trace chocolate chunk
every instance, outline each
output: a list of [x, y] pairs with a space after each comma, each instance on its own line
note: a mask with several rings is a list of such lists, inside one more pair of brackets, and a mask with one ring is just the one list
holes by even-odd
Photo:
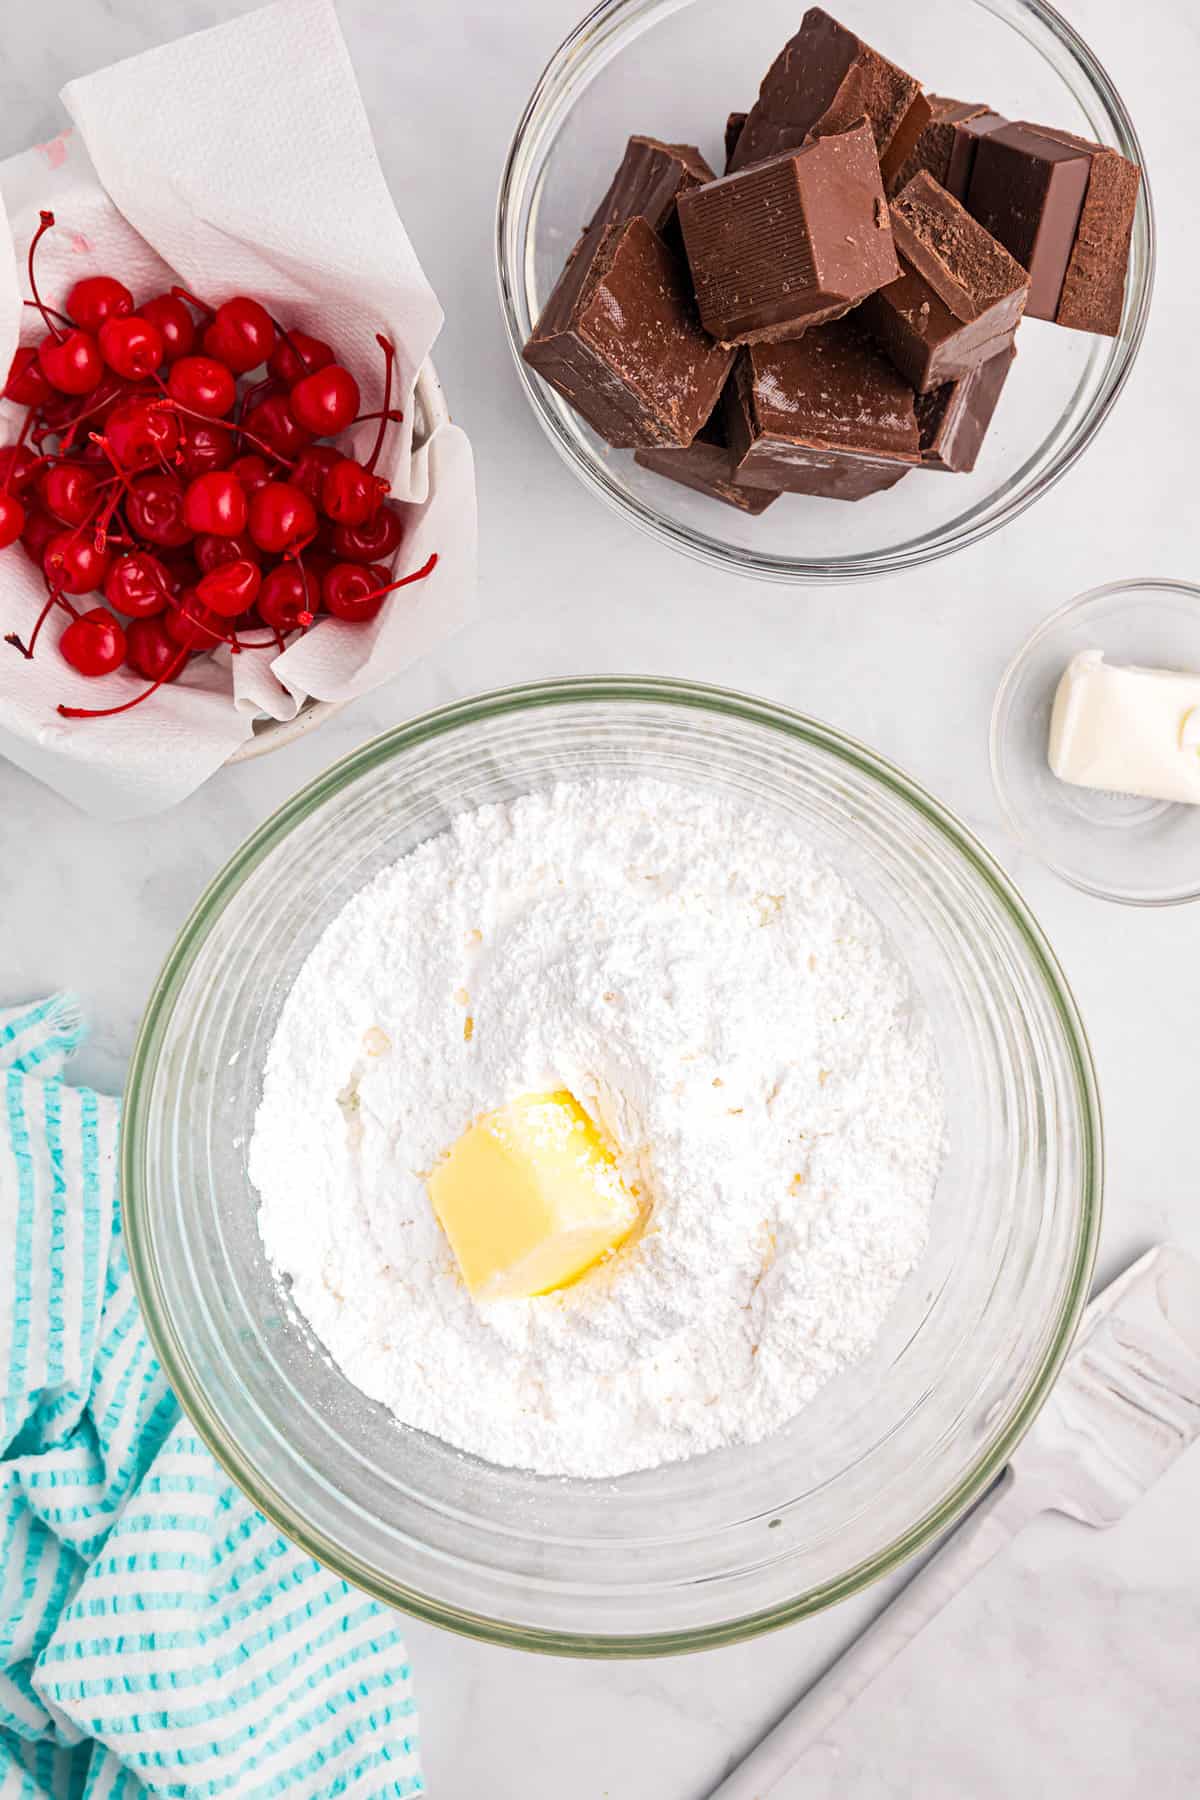
[[724, 342], [777, 341], [842, 314], [898, 273], [873, 137], [865, 119], [852, 128], [681, 194], [678, 211], [701, 317], [706, 329]]
[[725, 127], [724, 138], [725, 160], [725, 173], [730, 172], [732, 158], [748, 116], [745, 112], [729, 112]]
[[639, 450], [634, 454], [636, 463], [684, 486], [755, 516], [760, 514], [779, 497], [777, 491], [737, 484], [733, 478], [733, 462], [719, 409], [686, 449]]
[[911, 151], [897, 168], [894, 162], [894, 146], [889, 152], [884, 184], [890, 194], [900, 191], [912, 177], [923, 169], [958, 200], [965, 201], [979, 139], [1009, 122], [982, 104], [968, 103], [941, 96], [929, 96], [930, 117], [921, 130]]
[[732, 171], [802, 144], [812, 138], [844, 130], [863, 115], [870, 121], [879, 155], [885, 154], [921, 91], [919, 83], [817, 7], [805, 13], [799, 32], [784, 46], [762, 82], [758, 98], [750, 112], [729, 166]]
[[714, 172], [695, 146], [667, 143], [648, 136], [636, 135], [630, 137], [622, 160], [589, 226], [590, 230], [638, 216], [644, 217], [655, 232], [668, 232], [675, 220], [677, 196], [683, 191], [713, 180]]
[[932, 100], [919, 92], [901, 122], [886, 150], [880, 154], [881, 175], [886, 189], [889, 193], [896, 190], [896, 177], [903, 166], [910, 159], [923, 132], [931, 122], [933, 115]]
[[740, 354], [725, 400], [725, 421], [737, 482], [851, 501], [893, 486], [918, 462], [920, 445], [913, 393], [872, 345], [854, 319], [843, 319], [806, 332], [802, 338], [777, 344], [751, 346]]
[[683, 263], [641, 216], [583, 234], [523, 350], [523, 358], [559, 391], [605, 440], [617, 447], [667, 445], [686, 446], [713, 411], [730, 369], [733, 352], [713, 341], [700, 327]]
[[1117, 152], [1097, 146], [1092, 151], [1090, 177], [1055, 316], [1057, 324], [1114, 337], [1120, 328], [1131, 238], [1141, 171]]
[[1018, 121], [982, 137], [978, 145], [966, 203], [970, 211], [1030, 273], [1030, 287], [1025, 309], [1028, 316], [1054, 320], [1057, 313], [1067, 268], [1073, 253], [1091, 169], [1092, 152], [1083, 142]]
[[891, 205], [892, 232], [902, 269], [898, 279], [865, 300], [859, 314], [900, 373], [922, 394], [965, 375], [1010, 344], [1023, 309], [1030, 280], [1021, 265], [952, 197], [923, 170], [909, 182]]
[[963, 377], [916, 399], [922, 467], [968, 473], [973, 469], [1016, 353], [1015, 346], [1010, 346]]

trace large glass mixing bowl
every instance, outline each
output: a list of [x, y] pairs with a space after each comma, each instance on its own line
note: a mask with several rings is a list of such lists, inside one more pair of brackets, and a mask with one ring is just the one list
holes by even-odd
[[[729, 110], [749, 107], [768, 64], [797, 29], [803, 8], [796, 0], [603, 0], [552, 54], [517, 126], [499, 192], [496, 251], [501, 307], [521, 386], [554, 447], [591, 492], [641, 528], [687, 554], [738, 573], [795, 584], [839, 582], [918, 566], [981, 540], [1045, 495], [1090, 445], [1130, 374], [1144, 332], [1155, 271], [1154, 223], [1149, 186], [1144, 179], [1134, 229], [1123, 317], [1116, 337], [1103, 339], [1031, 318], [1021, 323], [1017, 357], [977, 464], [970, 475], [918, 470], [889, 491], [854, 504], [787, 495], [756, 519], [640, 468], [629, 451], [612, 450], [518, 356], [584, 222], [590, 218], [632, 132], [698, 144], [715, 168], [723, 167], [722, 131]], [[891, 0], [841, 0], [829, 9], [873, 46], [939, 93], [985, 103], [1008, 118], [1030, 120], [1081, 134], [1144, 164], [1133, 122], [1110, 76], [1071, 25], [1045, 0], [927, 0], [903, 8]]]
[[[1074, 1003], [1040, 930], [995, 863], [953, 817], [905, 776], [839, 732], [778, 707], [687, 683], [599, 678], [513, 689], [460, 703], [398, 728], [337, 764], [258, 829], [211, 886], [182, 931], [151, 998], [128, 1080], [122, 1171], [128, 1249], [153, 1338], [187, 1413], [234, 1479], [295, 1541], [372, 1594], [437, 1622], [512, 1645], [580, 1653], [658, 1653], [728, 1642], [794, 1619], [855, 1591], [923, 1545], [986, 1488], [1033, 1417], [1064, 1355], [1087, 1294], [1101, 1203], [1101, 1127], [1092, 1061]], [[246, 1162], [267, 1048], [289, 987], [322, 930], [352, 892], [463, 809], [570, 778], [647, 773], [773, 808], [841, 868], [884, 922], [930, 1008], [944, 1066], [950, 1133], [926, 1258], [907, 1283], [869, 1360], [833, 1380], [793, 1423], [766, 1442], [611, 1481], [552, 1479], [489, 1465], [399, 1423], [349, 1384], [293, 1309], [264, 1258]]]

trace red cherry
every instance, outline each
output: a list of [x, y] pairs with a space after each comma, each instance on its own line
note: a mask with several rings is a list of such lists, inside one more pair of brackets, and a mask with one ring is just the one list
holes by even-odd
[[360, 405], [360, 393], [358, 383], [349, 371], [337, 363], [332, 363], [303, 377], [291, 387], [289, 397], [291, 409], [298, 423], [314, 437], [335, 436], [347, 428], [357, 416]]
[[215, 567], [204, 574], [197, 584], [195, 592], [198, 600], [222, 618], [233, 618], [250, 608], [255, 602], [263, 579], [261, 570], [255, 561], [238, 560]]
[[125, 500], [125, 515], [133, 532], [157, 547], [179, 547], [190, 541], [194, 532], [184, 519], [184, 488], [172, 474], [152, 472], [141, 476], [132, 483]]
[[328, 343], [299, 330], [290, 330], [282, 333], [268, 360], [267, 366], [269, 374], [291, 387], [304, 376], [334, 362], [334, 351]]
[[96, 607], [83, 613], [69, 623], [59, 642], [59, 649], [65, 660], [82, 675], [96, 677], [113, 672], [125, 660], [127, 647], [125, 633], [118, 621], [104, 607]]
[[327, 611], [337, 618], [355, 622], [364, 622], [374, 617], [381, 610], [387, 593], [390, 571], [378, 564], [366, 565], [342, 562], [329, 569], [322, 582], [322, 600]]
[[77, 395], [90, 394], [99, 384], [104, 374], [104, 364], [97, 341], [90, 333], [75, 329], [59, 335], [48, 335], [38, 344], [37, 355], [40, 368], [50, 386], [62, 393]]
[[120, 467], [130, 473], [145, 469], [170, 459], [180, 442], [180, 423], [177, 415], [167, 406], [141, 400], [126, 400], [116, 407], [110, 415], [105, 428], [105, 436]]
[[195, 584], [199, 572], [194, 554], [195, 544], [194, 538], [184, 547], [162, 547], [154, 553], [167, 570], [174, 595]]
[[239, 560], [259, 561], [262, 553], [245, 532], [229, 536], [205, 533], [198, 534], [191, 547], [200, 573], [206, 573], [215, 568]]
[[387, 567], [379, 564], [366, 566], [349, 563], [336, 564], [325, 573], [322, 582], [322, 600], [327, 611], [337, 618], [351, 622], [363, 622], [375, 617], [389, 593], [426, 578], [432, 571], [438, 560], [434, 553], [419, 570], [393, 580]]
[[147, 379], [158, 369], [163, 360], [165, 348], [161, 334], [154, 324], [136, 316], [107, 319], [99, 331], [99, 347], [104, 360], [115, 373], [128, 380], [139, 381]]
[[196, 332], [191, 313], [184, 302], [172, 294], [164, 293], [144, 303], [139, 310], [142, 318], [156, 327], [162, 338], [164, 346], [164, 361], [169, 364], [191, 352], [195, 343]]
[[63, 332], [41, 299], [36, 276], [36, 260], [38, 248], [45, 233], [56, 225], [53, 211], [43, 209], [40, 214], [40, 224], [30, 243], [27, 258], [28, 278], [33, 298], [32, 303], [40, 313], [49, 335], [38, 344], [36, 354], [41, 373], [52, 388], [66, 394], [79, 395], [91, 392], [99, 384], [104, 372], [104, 364], [95, 338], [90, 332], [73, 328]]
[[[130, 400], [147, 398], [153, 392], [145, 384], [128, 382], [106, 367], [100, 383], [84, 400], [81, 406], [72, 402], [70, 418], [66, 421], [68, 434], [73, 426], [79, 428], [78, 435], [86, 449], [88, 432], [101, 430], [116, 407]], [[43, 409], [43, 420], [47, 419], [47, 410]]]
[[179, 404], [208, 417], [217, 418], [226, 416], [232, 409], [236, 399], [236, 385], [233, 374], [225, 364], [209, 356], [187, 355], [172, 363], [168, 378], [168, 391]]
[[375, 514], [388, 490], [388, 484], [351, 458], [338, 457], [325, 476], [319, 501], [326, 515], [339, 524], [353, 527], [365, 525]]
[[309, 497], [300, 489], [289, 483], [276, 481], [269, 483], [254, 494], [249, 505], [249, 531], [254, 542], [262, 549], [272, 554], [284, 554], [301, 546], [311, 538], [317, 523], [316, 511]]
[[33, 506], [26, 509], [26, 520], [21, 535], [21, 542], [31, 560], [39, 569], [43, 568], [45, 552], [49, 544], [61, 531], [61, 524], [41, 506]]
[[197, 420], [181, 421], [181, 436], [178, 454], [173, 461], [184, 479], [191, 480], [210, 471], [227, 469], [233, 463], [236, 444], [233, 432], [229, 427], [213, 422]]
[[164, 611], [174, 594], [174, 584], [167, 568], [161, 560], [148, 551], [138, 550], [120, 558], [112, 564], [104, 588], [105, 598], [113, 609], [129, 617], [148, 618]]
[[26, 511], [20, 500], [12, 493], [0, 492], [0, 549], [7, 548], [19, 539], [26, 526]]
[[298, 424], [292, 412], [287, 394], [271, 393], [248, 409], [243, 422], [246, 433], [255, 440], [264, 443], [284, 460], [293, 460], [311, 442], [311, 435]]
[[31, 486], [39, 468], [39, 460], [23, 443], [0, 448], [0, 490], [6, 493], [20, 494]]
[[[174, 678], [185, 661], [180, 655], [180, 646], [168, 635], [165, 618], [157, 616], [148, 618], [135, 618], [126, 630], [126, 663], [134, 672], [152, 682]], [[178, 665], [172, 672], [172, 664]]]
[[66, 302], [66, 310], [71, 319], [79, 326], [92, 333], [98, 333], [107, 320], [127, 317], [134, 312], [134, 296], [123, 283], [111, 276], [100, 275], [82, 278], [71, 289]]
[[39, 364], [36, 347], [29, 345], [22, 345], [16, 351], [11, 362], [3, 396], [21, 406], [38, 407], [48, 399], [52, 390]]
[[70, 526], [81, 526], [89, 520], [96, 508], [99, 477], [94, 469], [79, 464], [63, 463], [49, 468], [43, 476], [40, 485], [42, 497], [48, 511], [63, 523]]
[[263, 363], [275, 347], [276, 331], [270, 316], [258, 301], [245, 296], [236, 296], [220, 305], [204, 334], [204, 348], [207, 353], [223, 362], [236, 374], [244, 374]]
[[248, 497], [252, 495], [274, 478], [271, 466], [264, 457], [255, 453], [248, 453], [235, 458], [229, 466], [231, 471], [237, 478]]
[[212, 471], [193, 479], [186, 491], [184, 505], [184, 521], [193, 531], [232, 537], [244, 530], [247, 523], [247, 503], [245, 494], [235, 476], [226, 469]]
[[329, 471], [341, 458], [341, 453], [332, 445], [310, 445], [301, 452], [290, 475], [292, 483], [306, 493], [316, 506], [320, 504], [324, 483]]
[[336, 525], [332, 533], [331, 548], [337, 561], [361, 563], [385, 562], [393, 556], [403, 540], [405, 529], [401, 515], [390, 504], [383, 504], [368, 522], [360, 526]]
[[309, 568], [302, 569], [293, 562], [275, 567], [265, 576], [257, 598], [257, 612], [265, 625], [284, 634], [308, 627], [321, 604], [320, 583], [315, 573]]
[[93, 538], [74, 532], [59, 532], [48, 542], [43, 559], [43, 567], [48, 582], [53, 589], [73, 595], [82, 595], [103, 587], [112, 561], [111, 551], [97, 548]]
[[187, 589], [180, 595], [178, 604], [165, 615], [164, 621], [166, 633], [176, 645], [194, 651], [213, 650], [227, 636], [227, 628], [221, 618], [200, 600], [196, 589]]

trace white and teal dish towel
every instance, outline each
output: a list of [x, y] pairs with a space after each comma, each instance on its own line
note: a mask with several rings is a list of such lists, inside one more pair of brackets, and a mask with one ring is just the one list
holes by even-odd
[[404, 1800], [423, 1791], [416, 1745], [416, 1717], [399, 1618], [332, 1576], [283, 1539], [226, 1478], [182, 1416], [147, 1338], [123, 1251], [117, 1191], [118, 1103], [64, 1081], [63, 1068], [82, 1036], [78, 1007], [62, 996], [0, 1013], [0, 1800], [135, 1800], [143, 1794], [184, 1799]]

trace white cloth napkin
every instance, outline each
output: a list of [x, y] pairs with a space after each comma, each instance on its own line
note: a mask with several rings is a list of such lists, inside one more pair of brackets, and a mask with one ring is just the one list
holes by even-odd
[[[134, 696], [145, 684], [122, 672], [98, 681], [76, 676], [55, 652], [61, 626], [51, 625], [33, 664], [0, 645], [0, 751], [100, 817], [131, 817], [170, 806], [202, 783], [249, 733], [254, 715], [292, 718], [304, 697], [350, 699], [379, 686], [459, 628], [470, 612], [475, 574], [475, 500], [470, 447], [459, 428], [444, 423], [414, 449], [414, 383], [443, 319], [387, 190], [346, 48], [330, 0], [278, 0], [257, 13], [159, 48], [70, 84], [61, 95], [76, 127], [0, 166], [0, 361], [5, 368], [18, 340], [36, 341], [41, 322], [23, 305], [25, 252], [43, 206], [60, 221], [39, 248], [39, 285], [51, 305], [82, 275], [108, 269], [144, 298], [176, 281], [214, 303], [242, 291], [253, 295], [287, 323], [328, 339], [361, 384], [365, 411], [382, 404], [383, 360], [374, 336], [382, 330], [395, 344], [401, 425], [391, 427], [379, 471], [412, 510], [394, 573], [416, 569], [434, 549], [440, 560], [430, 579], [402, 590], [365, 626], [325, 619], [281, 654], [200, 660], [145, 705], [112, 720], [63, 721], [55, 705], [111, 706]], [[29, 631], [45, 590], [22, 551], [0, 554], [0, 631]], [[16, 409], [2, 405], [0, 438], [15, 437]], [[357, 427], [360, 452], [373, 441], [375, 426]]]

